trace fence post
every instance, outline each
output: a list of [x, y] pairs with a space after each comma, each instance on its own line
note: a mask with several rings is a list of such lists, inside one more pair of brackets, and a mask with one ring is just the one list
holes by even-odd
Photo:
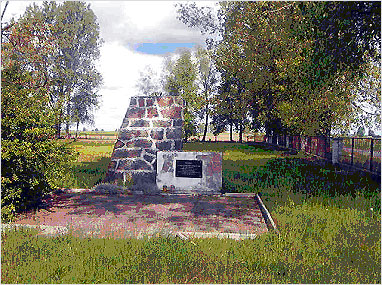
[[372, 168], [373, 164], [372, 166], [373, 158], [373, 150], [374, 142], [373, 138], [371, 138], [370, 153], [370, 172], [372, 172]]
[[[325, 135], [324, 140], [324, 156], [326, 160], [330, 160], [330, 155], [329, 157], [330, 151], [330, 137], [326, 137]], [[329, 148], [329, 152], [328, 150]]]
[[332, 141], [332, 163], [334, 164], [338, 164], [340, 161], [341, 156], [342, 152], [343, 144], [343, 138], [333, 138]]
[[352, 142], [351, 155], [351, 164], [353, 167], [353, 163], [354, 149], [354, 138], [352, 138]]

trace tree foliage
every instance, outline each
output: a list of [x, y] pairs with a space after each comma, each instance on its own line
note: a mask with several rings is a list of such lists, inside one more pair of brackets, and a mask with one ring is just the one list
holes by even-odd
[[8, 35], [7, 41], [3, 42], [2, 47], [1, 84], [2, 89], [1, 104], [1, 175], [2, 197], [1, 210], [3, 223], [7, 221], [17, 212], [38, 205], [44, 195], [48, 193], [57, 186], [56, 182], [58, 177], [62, 175], [66, 165], [73, 157], [70, 150], [64, 145], [53, 140], [54, 132], [53, 128], [55, 115], [49, 104], [49, 95], [50, 83], [46, 68], [49, 64], [51, 51], [54, 51], [56, 42], [55, 35], [44, 33], [47, 28], [46, 23], [35, 18], [32, 22], [27, 23], [23, 22], [13, 23]]
[[[92, 122], [92, 112], [97, 105], [99, 100], [98, 88], [102, 82], [102, 78], [100, 74], [96, 69], [95, 62], [99, 57], [99, 49], [101, 42], [99, 35], [99, 26], [95, 16], [89, 5], [82, 2], [67, 1], [60, 4], [53, 2], [45, 2], [40, 6], [35, 5], [28, 7], [25, 13], [19, 20], [19, 22], [28, 25], [37, 20], [43, 22], [46, 28], [40, 32], [48, 35], [54, 35], [55, 43], [55, 48], [49, 56], [49, 60], [44, 72], [50, 82], [50, 87], [49, 91], [50, 99], [49, 103], [56, 113], [56, 125], [57, 135], [60, 135], [61, 124], [66, 122], [68, 132], [70, 123], [78, 123]], [[25, 60], [29, 60], [26, 56]]]
[[181, 20], [190, 26], [200, 27], [203, 23], [208, 23], [203, 31], [207, 30], [212, 33], [219, 31], [222, 39], [215, 47], [215, 60], [225, 78], [224, 82], [235, 82], [240, 88], [239, 97], [245, 109], [250, 113], [254, 122], [262, 122], [267, 131], [309, 134], [323, 134], [328, 135], [333, 127], [338, 126], [345, 120], [352, 119], [357, 111], [353, 107], [356, 97], [351, 91], [353, 87], [352, 83], [360, 80], [365, 73], [365, 68], [370, 58], [378, 58], [380, 45], [380, 2], [253, 2], [221, 2], [219, 17], [214, 20], [210, 11], [183, 4], [179, 10]]
[[146, 66], [140, 73], [140, 75], [135, 86], [139, 94], [144, 95], [152, 95], [153, 93], [160, 92], [163, 88], [163, 84], [162, 80], [158, 75], [150, 66]]
[[201, 103], [198, 99], [197, 85], [196, 82], [197, 76], [196, 65], [192, 59], [190, 51], [184, 51], [177, 60], [173, 60], [169, 59], [167, 63], [167, 73], [164, 88], [164, 90], [170, 93], [179, 95], [183, 98], [185, 103], [184, 114], [183, 137], [186, 142], [190, 136], [196, 135], [196, 112], [200, 109]]
[[199, 46], [196, 50], [195, 54], [196, 60], [198, 84], [199, 86], [199, 92], [198, 97], [200, 101], [200, 110], [199, 115], [204, 121], [204, 127], [202, 141], [205, 141], [209, 122], [210, 115], [212, 114], [213, 109], [216, 104], [216, 100], [215, 100], [218, 89], [219, 78], [219, 74], [215, 65], [211, 52]]

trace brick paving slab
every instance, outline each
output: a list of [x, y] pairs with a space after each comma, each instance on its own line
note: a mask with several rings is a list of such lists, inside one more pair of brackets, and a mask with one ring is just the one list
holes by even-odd
[[121, 194], [97, 195], [88, 191], [70, 191], [60, 194], [54, 194], [46, 200], [47, 207], [36, 212], [31, 211], [18, 217], [13, 224], [19, 225], [42, 226], [39, 235], [55, 235], [68, 232], [64, 229], [71, 229], [76, 236], [111, 237], [118, 238], [152, 236], [159, 234], [175, 235], [180, 232], [183, 237], [228, 237], [236, 239], [245, 238], [252, 238], [268, 230], [258, 204], [253, 195], [233, 194], [208, 196], [182, 195], [141, 195]]

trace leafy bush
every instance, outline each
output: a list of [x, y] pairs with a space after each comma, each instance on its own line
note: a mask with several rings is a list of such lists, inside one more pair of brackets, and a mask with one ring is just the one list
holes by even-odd
[[74, 156], [66, 144], [59, 144], [54, 138], [54, 131], [53, 126], [54, 118], [53, 113], [49, 108], [47, 102], [48, 98], [44, 90], [39, 90], [28, 88], [22, 83], [32, 79], [29, 74], [14, 66], [2, 69], [1, 124], [2, 124], [1, 133], [2, 142], [1, 155], [1, 184], [2, 188], [1, 213], [2, 222], [6, 222], [12, 219], [15, 213], [38, 205], [45, 194], [49, 192], [56, 187], [55, 180], [65, 171], [67, 163], [73, 160]]

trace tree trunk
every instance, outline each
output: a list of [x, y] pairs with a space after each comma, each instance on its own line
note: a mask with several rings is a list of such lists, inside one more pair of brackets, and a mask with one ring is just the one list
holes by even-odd
[[78, 119], [76, 126], [75, 140], [77, 140], [78, 135], [79, 121]]
[[66, 124], [66, 137], [70, 137], [70, 135], [69, 131], [70, 125], [68, 121]]
[[239, 142], [242, 143], [243, 130], [243, 126], [242, 122], [239, 122]]
[[58, 116], [58, 117], [56, 125], [56, 137], [58, 140], [61, 136], [61, 131], [62, 117], [62, 113], [60, 112]]
[[328, 127], [325, 131], [324, 137], [325, 145], [324, 143], [325, 153], [325, 157], [327, 160], [331, 160], [330, 145], [330, 139], [331, 127]]
[[56, 139], [59, 139], [60, 137], [61, 125], [59, 122], [55, 125], [56, 133]]
[[202, 141], [204, 142], [206, 138], [208, 123], [208, 105], [206, 111], [206, 116], [205, 125], [203, 137]]
[[232, 143], [233, 139], [233, 122], [231, 122], [230, 125], [230, 140]]

